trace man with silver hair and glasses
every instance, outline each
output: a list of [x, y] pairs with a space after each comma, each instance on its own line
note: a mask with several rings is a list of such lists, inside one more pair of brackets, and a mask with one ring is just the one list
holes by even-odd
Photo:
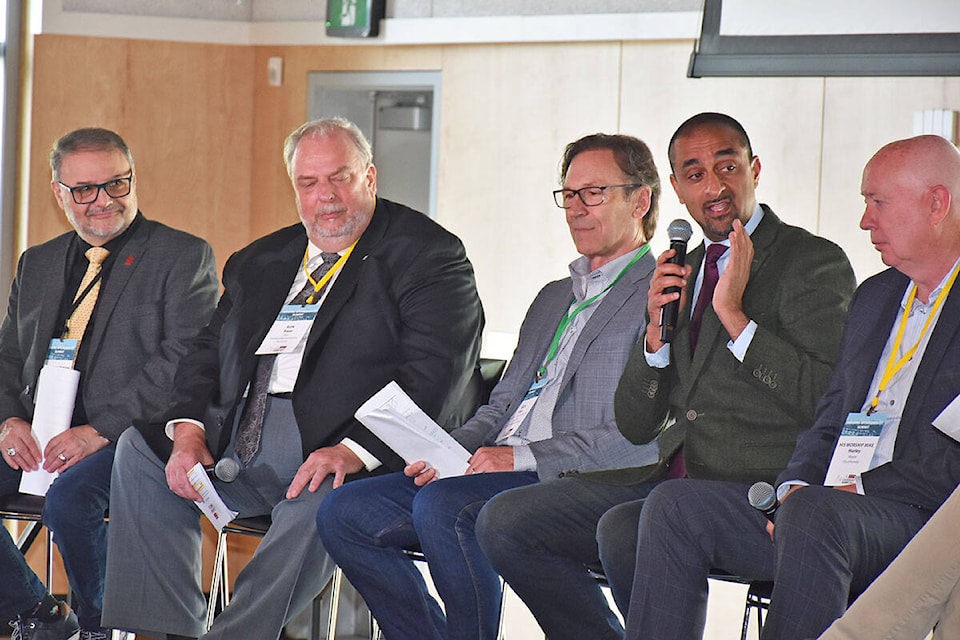
[[[111, 471], [118, 437], [135, 420], [151, 417], [171, 402], [169, 392], [179, 358], [187, 351], [183, 340], [195, 336], [212, 314], [218, 292], [213, 251], [205, 241], [146, 218], [138, 210], [136, 170], [129, 147], [117, 133], [101, 128], [84, 128], [66, 134], [55, 143], [50, 158], [53, 194], [74, 230], [25, 251], [20, 258], [0, 336], [0, 448], [5, 464], [0, 464], [0, 496], [18, 493], [23, 473], [43, 471], [58, 474], [47, 491], [42, 514], [44, 524], [54, 532], [70, 585], [76, 614], [49, 594], [6, 532], [0, 535], [0, 620], [11, 620], [13, 639], [62, 640], [78, 636], [83, 640], [108, 639], [110, 631], [100, 627], [108, 528], [103, 519], [108, 506]], [[79, 379], [69, 428], [41, 447], [36, 439], [52, 402], [74, 401], [65, 393], [50, 392], [53, 379]]]
[[[417, 637], [423, 640], [496, 639], [502, 599], [500, 577], [483, 555], [473, 531], [478, 512], [488, 499], [503, 492], [586, 471], [652, 464], [657, 459], [657, 444], [633, 445], [621, 435], [614, 418], [614, 393], [632, 347], [644, 330], [647, 289], [656, 264], [647, 244], [656, 227], [661, 182], [648, 145], [629, 135], [596, 133], [567, 144], [561, 163], [562, 189], [553, 192], [580, 256], [569, 265], [570, 277], [545, 284], [528, 311], [509, 367], [485, 406], [451, 435], [472, 453], [465, 475], [443, 478], [423, 461], [415, 462], [400, 473], [355, 482], [332, 494], [322, 505], [316, 521], [323, 544], [364, 599], [389, 638]], [[430, 574], [443, 603], [443, 612], [427, 591], [426, 584], [402, 549], [419, 545], [430, 565]]]
[[[312, 601], [335, 569], [319, 540], [313, 521], [324, 497], [347, 479], [402, 468], [403, 462], [353, 417], [359, 405], [394, 379], [425, 412], [442, 424], [449, 423], [468, 387], [477, 360], [483, 316], [472, 269], [460, 240], [417, 211], [377, 197], [377, 173], [368, 142], [353, 123], [339, 118], [305, 123], [286, 139], [285, 158], [301, 221], [255, 241], [229, 258], [223, 273], [224, 294], [210, 323], [191, 344], [176, 376], [177, 401], [164, 412], [161, 424], [130, 430], [117, 448], [104, 617], [113, 626], [161, 638], [279, 639], [283, 625]], [[205, 635], [203, 621], [206, 607], [199, 578], [201, 573], [199, 495], [186, 474], [197, 462], [207, 466], [222, 458], [234, 459], [242, 469], [233, 483], [211, 479], [226, 505], [242, 517], [270, 515], [273, 523], [250, 562], [237, 578], [233, 599]]]

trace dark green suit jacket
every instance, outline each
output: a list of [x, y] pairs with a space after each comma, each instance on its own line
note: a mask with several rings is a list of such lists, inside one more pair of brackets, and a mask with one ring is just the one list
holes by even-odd
[[[615, 406], [617, 422], [624, 435], [634, 443], [644, 443], [660, 437], [660, 460], [656, 465], [588, 474], [599, 480], [624, 484], [661, 479], [666, 473], [666, 464], [682, 445], [688, 477], [749, 483], [761, 480], [772, 482], [789, 461], [798, 434], [812, 424], [815, 410], [837, 357], [842, 326], [856, 280], [848, 260], [838, 245], [782, 222], [764, 205], [764, 218], [751, 236], [755, 250], [750, 279], [743, 297], [744, 313], [759, 326], [742, 363], [727, 348], [729, 337], [712, 308], [708, 308], [703, 318], [697, 351], [691, 358], [689, 335], [689, 308], [682, 310], [671, 350], [671, 364], [663, 370], [647, 365], [642, 338], [636, 346], [617, 389]], [[688, 262], [697, 274], [705, 251], [702, 244], [690, 253]], [[696, 278], [689, 278], [687, 300], [691, 299]]]

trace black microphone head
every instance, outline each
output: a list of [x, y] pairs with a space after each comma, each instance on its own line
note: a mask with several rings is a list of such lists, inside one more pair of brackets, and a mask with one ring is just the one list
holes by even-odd
[[675, 241], [685, 243], [689, 241], [693, 234], [692, 228], [689, 222], [684, 219], [676, 219], [671, 222], [667, 229], [669, 241], [673, 242]]
[[223, 458], [217, 462], [214, 469], [215, 476], [222, 481], [227, 482], [233, 482], [237, 477], [239, 475], [240, 469], [238, 462], [231, 458]]
[[748, 500], [752, 507], [765, 512], [769, 510], [777, 504], [777, 499], [776, 492], [773, 486], [766, 482], [761, 481], [753, 484], [748, 491]]

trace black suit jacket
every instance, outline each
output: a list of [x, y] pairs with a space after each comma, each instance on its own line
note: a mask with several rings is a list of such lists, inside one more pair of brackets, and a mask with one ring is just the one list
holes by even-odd
[[[301, 436], [304, 458], [319, 447], [332, 446], [348, 436], [380, 459], [387, 468], [399, 469], [403, 462], [352, 416], [358, 407], [391, 380], [395, 380], [427, 414], [442, 423], [452, 415], [471, 378], [478, 356], [483, 316], [472, 269], [460, 240], [419, 212], [378, 197], [374, 216], [331, 288], [310, 331], [292, 400]], [[307, 236], [301, 223], [270, 234], [232, 255], [223, 272], [224, 293], [209, 325], [192, 341], [175, 378], [179, 400], [163, 419], [190, 418], [204, 423], [209, 450], [219, 458], [229, 442], [236, 410], [255, 371], [257, 349], [281, 309], [307, 246]], [[171, 444], [160, 428], [140, 429], [161, 458], [169, 455]]]
[[[169, 406], [172, 383], [177, 364], [185, 351], [184, 340], [197, 334], [213, 313], [218, 291], [214, 254], [208, 243], [199, 238], [144, 218], [125, 242], [98, 297], [96, 319], [84, 339], [86, 366], [80, 385], [88, 421], [103, 436], [114, 441], [135, 420], [150, 419]], [[76, 235], [71, 231], [25, 251], [19, 261], [0, 335], [0, 420], [16, 416], [32, 422], [37, 379], [57, 327], [64, 286], [68, 248]]]
[[[913, 505], [933, 511], [947, 498], [960, 482], [960, 444], [934, 427], [932, 422], [948, 404], [960, 394], [960, 287], [955, 285], [947, 299], [923, 355], [903, 410], [892, 461], [861, 475], [864, 493]], [[909, 281], [907, 277], [892, 268], [864, 281], [858, 289], [851, 306], [844, 333], [840, 358], [827, 390], [819, 406], [814, 426], [800, 436], [793, 456], [777, 481], [801, 480], [813, 484], [822, 484], [846, 416], [862, 408], [884, 347], [889, 337]]]

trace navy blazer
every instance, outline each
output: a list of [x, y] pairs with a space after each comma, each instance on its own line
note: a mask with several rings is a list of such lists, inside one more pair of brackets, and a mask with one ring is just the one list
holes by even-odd
[[[333, 284], [310, 331], [291, 400], [300, 432], [304, 460], [316, 448], [335, 445], [348, 436], [381, 460], [387, 469], [402, 469], [402, 460], [353, 417], [357, 407], [394, 379], [427, 414], [442, 423], [455, 412], [457, 403], [466, 391], [478, 357], [483, 315], [472, 268], [459, 239], [422, 214], [378, 197], [374, 216]], [[166, 411], [163, 421], [186, 417], [204, 423], [208, 447], [219, 458], [229, 442], [237, 408], [254, 373], [257, 359], [255, 353], [284, 303], [308, 243], [303, 224], [295, 224], [257, 240], [229, 258], [223, 273], [224, 293], [209, 325], [191, 342], [176, 377], [179, 402]], [[163, 458], [168, 457], [172, 442], [159, 429], [140, 428], [153, 450]]]
[[[960, 444], [934, 427], [932, 422], [960, 391], [960, 288], [956, 286], [948, 296], [922, 358], [902, 414], [892, 461], [862, 474], [864, 494], [890, 499], [932, 511], [938, 508], [960, 482]], [[822, 484], [847, 414], [861, 410], [876, 370], [885, 364], [878, 362], [891, 332], [909, 281], [905, 274], [889, 269], [863, 282], [852, 301], [843, 336], [840, 358], [826, 392], [819, 405], [813, 428], [800, 435], [795, 452], [777, 481], [800, 480], [813, 484]]]

